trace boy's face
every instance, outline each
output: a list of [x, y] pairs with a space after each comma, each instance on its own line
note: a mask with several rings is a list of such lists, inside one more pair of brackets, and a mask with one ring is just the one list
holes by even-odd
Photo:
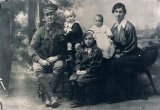
[[94, 22], [97, 27], [101, 27], [103, 24], [102, 18], [101, 18], [97, 16], [95, 16], [94, 21]]
[[75, 15], [74, 14], [70, 12], [67, 12], [63, 15], [65, 15], [66, 21], [71, 23], [74, 22], [75, 18]]

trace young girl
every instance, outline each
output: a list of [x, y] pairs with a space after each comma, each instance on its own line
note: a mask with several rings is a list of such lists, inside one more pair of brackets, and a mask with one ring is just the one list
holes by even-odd
[[75, 64], [74, 71], [70, 78], [71, 84], [72, 85], [75, 96], [75, 100], [73, 100], [72, 104], [71, 102], [71, 106], [72, 108], [80, 106], [83, 104], [85, 95], [85, 85], [91, 84], [89, 85], [95, 85], [92, 83], [96, 83], [96, 82], [99, 78], [101, 64], [103, 57], [101, 50], [96, 46], [96, 43], [93, 37], [93, 31], [90, 30], [85, 33], [83, 38], [80, 51], [77, 52]]
[[83, 33], [78, 21], [75, 20], [76, 15], [75, 15], [73, 10], [69, 9], [67, 11], [66, 9], [64, 13], [66, 20], [66, 22], [64, 24], [64, 29], [67, 39], [67, 45], [68, 55], [70, 60], [73, 58], [72, 53], [73, 55], [72, 48], [73, 47], [74, 47], [76, 51], [77, 51], [80, 45], [80, 43], [82, 39], [82, 35]]
[[96, 16], [95, 14], [94, 21], [94, 25], [89, 29], [94, 31], [94, 36], [97, 43], [97, 46], [102, 50], [103, 56], [104, 58], [109, 59], [113, 56], [115, 49], [114, 45], [111, 39], [113, 36], [110, 30], [107, 26], [103, 24], [103, 16], [99, 14], [97, 14]]

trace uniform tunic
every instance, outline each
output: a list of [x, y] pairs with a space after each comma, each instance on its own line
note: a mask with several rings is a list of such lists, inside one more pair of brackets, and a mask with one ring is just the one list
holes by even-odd
[[[56, 90], [59, 83], [59, 81], [63, 73], [63, 59], [65, 58], [66, 54], [66, 45], [63, 28], [62, 27], [61, 25], [57, 23], [53, 23], [49, 28], [47, 25], [44, 25], [37, 30], [34, 35], [31, 42], [29, 47], [28, 52], [33, 61], [33, 67], [35, 72], [38, 77], [38, 81], [41, 86], [49, 98], [50, 97], [54, 96]], [[59, 59], [52, 64], [46, 67], [45, 67], [38, 63], [38, 61], [40, 58], [45, 60], [50, 57], [54, 57], [55, 56], [59, 57], [57, 58]], [[48, 78], [46, 74], [52, 74], [52, 78]]]
[[56, 23], [55, 23], [50, 27], [49, 27], [46, 25], [43, 26], [39, 28], [36, 32], [33, 37], [30, 45], [29, 48], [28, 52], [29, 54], [32, 58], [35, 63], [36, 61], [37, 63], [38, 59], [43, 58], [41, 59], [46, 59], [52, 56], [58, 56], [58, 59], [61, 60], [65, 58], [66, 50], [66, 41], [64, 36], [64, 32], [62, 26], [60, 24]]

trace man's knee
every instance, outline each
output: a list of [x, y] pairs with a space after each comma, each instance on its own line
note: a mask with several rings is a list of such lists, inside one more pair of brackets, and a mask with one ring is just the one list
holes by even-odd
[[58, 72], [62, 72], [63, 70], [63, 61], [61, 60], [57, 60], [59, 61], [56, 61], [54, 66], [53, 69], [53, 73]]
[[36, 74], [37, 75], [44, 73], [44, 69], [39, 63], [33, 62], [33, 67], [34, 71]]

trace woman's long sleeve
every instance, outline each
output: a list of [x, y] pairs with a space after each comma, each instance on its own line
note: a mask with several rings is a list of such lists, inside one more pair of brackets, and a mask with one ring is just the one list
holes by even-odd
[[127, 41], [127, 45], [126, 46], [122, 52], [124, 54], [126, 54], [130, 52], [136, 48], [137, 46], [137, 37], [135, 29], [136, 28], [132, 25], [127, 24], [126, 27], [126, 31], [125, 29], [126, 33]]

